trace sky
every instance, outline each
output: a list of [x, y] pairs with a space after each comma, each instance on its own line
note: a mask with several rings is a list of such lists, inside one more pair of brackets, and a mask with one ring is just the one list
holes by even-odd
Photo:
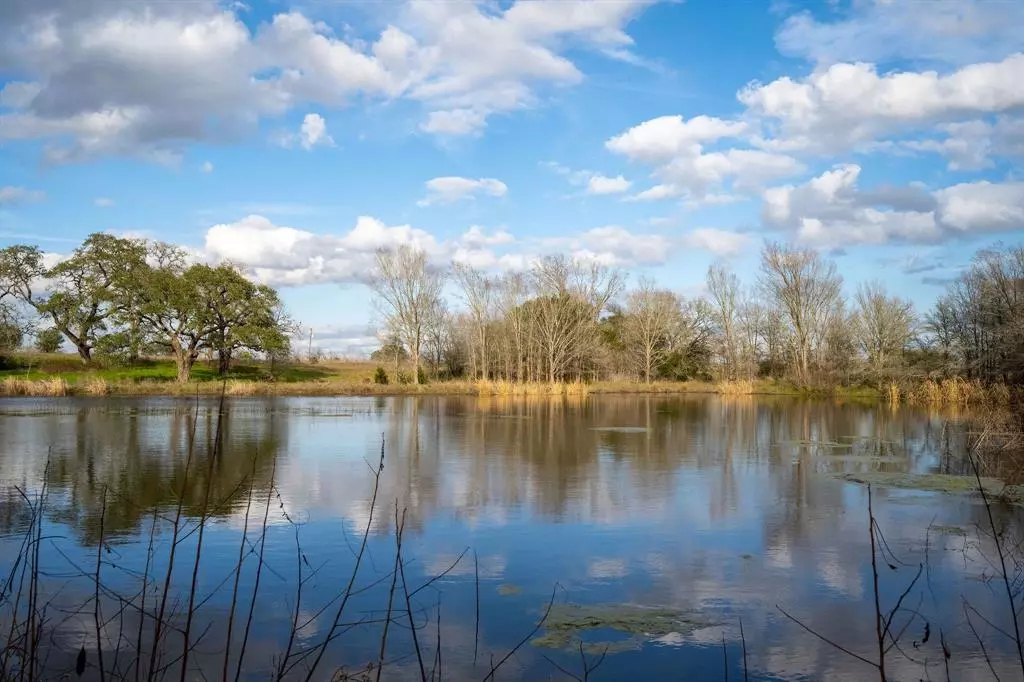
[[1024, 2], [996, 0], [655, 1], [651, 0], [296, 0], [3, 0], [0, 4], [0, 246], [28, 242], [60, 257], [97, 230], [176, 242], [211, 263], [230, 259], [259, 280], [278, 287], [296, 320], [314, 331], [315, 345], [343, 354], [362, 354], [375, 345], [376, 314], [366, 281], [375, 249], [411, 241], [439, 264], [461, 261], [496, 274], [551, 252], [598, 260], [687, 295], [699, 295], [708, 264], [722, 262], [753, 286], [765, 239], [818, 249], [836, 261], [850, 295], [860, 282], [878, 279], [925, 310], [980, 248], [1024, 243]]

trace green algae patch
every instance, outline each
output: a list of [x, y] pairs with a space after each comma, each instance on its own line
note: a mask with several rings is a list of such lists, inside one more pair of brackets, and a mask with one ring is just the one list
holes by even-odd
[[[941, 474], [921, 474], [879, 472], [837, 473], [833, 476], [843, 481], [872, 485], [953, 494], [969, 494], [978, 492], [978, 483], [976, 477]], [[1001, 494], [1005, 486], [999, 479], [983, 477], [981, 482], [986, 494], [996, 496]]]
[[[533, 639], [534, 646], [556, 649], [575, 650], [582, 644], [585, 651], [614, 653], [638, 649], [646, 642], [673, 634], [683, 635], [713, 625], [705, 619], [677, 610], [629, 605], [592, 605], [559, 604], [553, 605], [543, 625], [543, 634]], [[608, 633], [609, 638], [604, 641], [596, 641], [596, 636]]]
[[522, 591], [521, 587], [511, 584], [502, 584], [497, 587], [497, 591], [499, 595], [504, 596], [511, 596], [520, 594]]
[[963, 528], [959, 526], [934, 524], [929, 527], [931, 531], [939, 534], [963, 537], [967, 537], [967, 531]]

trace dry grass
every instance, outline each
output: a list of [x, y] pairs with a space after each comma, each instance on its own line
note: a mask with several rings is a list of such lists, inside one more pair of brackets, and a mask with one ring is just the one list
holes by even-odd
[[0, 395], [11, 396], [22, 396], [55, 397], [69, 395], [69, 386], [63, 378], [58, 377], [35, 380], [30, 380], [11, 377], [6, 377], [0, 383]]
[[751, 395], [755, 393], [755, 387], [754, 382], [747, 380], [732, 380], [728, 381], [721, 381], [716, 384], [717, 392], [723, 395], [735, 396], [736, 395]]
[[1009, 402], [1011, 392], [1005, 385], [996, 385], [987, 387], [977, 380], [971, 381], [958, 378], [936, 381], [928, 379], [904, 393], [908, 404], [935, 406], [965, 406], [972, 405], [1005, 404]]
[[111, 393], [111, 385], [107, 380], [97, 377], [90, 377], [81, 381], [74, 385], [74, 393], [89, 396], [105, 396]]

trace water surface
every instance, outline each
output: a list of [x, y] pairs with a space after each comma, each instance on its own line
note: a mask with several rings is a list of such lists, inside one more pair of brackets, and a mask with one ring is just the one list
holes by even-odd
[[[549, 604], [654, 606], [683, 614], [701, 626], [632, 637], [606, 627], [581, 634], [591, 664], [609, 647], [591, 680], [742, 678], [744, 640], [750, 679], [861, 680], [874, 674], [869, 666], [839, 652], [783, 615], [782, 609], [815, 631], [870, 659], [877, 656], [866, 487], [833, 479], [830, 472], [965, 472], [958, 427], [938, 416], [910, 410], [769, 398], [699, 396], [595, 396], [583, 398], [235, 398], [226, 400], [220, 424], [224, 447], [215, 451], [218, 401], [159, 398], [0, 400], [0, 576], [6, 576], [18, 554], [26, 517], [15, 486], [30, 493], [47, 484], [44, 592], [67, 612], [54, 639], [66, 659], [97, 644], [91, 607], [75, 610], [96, 588], [88, 573], [101, 556], [105, 599], [133, 594], [145, 569], [154, 513], [173, 519], [182, 489], [184, 528], [213, 506], [197, 576], [197, 629], [210, 644], [197, 646], [189, 665], [219, 677], [223, 636], [251, 483], [250, 554], [270, 495], [265, 565], [243, 678], [266, 679], [288, 644], [301, 574], [300, 628], [292, 651], [314, 650], [328, 630], [368, 523], [370, 540], [339, 646], [330, 647], [314, 680], [377, 660], [395, 558], [395, 530], [404, 515], [403, 570], [413, 598], [414, 623], [428, 673], [440, 638], [444, 679], [484, 679], [490, 666], [529, 634]], [[882, 610], [887, 612], [922, 569], [904, 604], [918, 615], [886, 658], [892, 679], [945, 679], [944, 638], [953, 679], [987, 679], [990, 669], [965, 617], [965, 605], [999, 625], [1009, 614], [993, 577], [985, 507], [971, 497], [875, 488], [874, 511], [887, 546], [879, 555]], [[498, 679], [569, 679], [557, 666], [584, 677], [580, 653], [526, 644], [499, 670]], [[407, 615], [393, 616], [384, 678], [420, 679]], [[193, 574], [196, 532], [179, 544], [174, 589], [186, 594]], [[1011, 665], [1016, 654], [1007, 640], [981, 632], [996, 670]], [[167, 522], [161, 519], [153, 533], [154, 563], [165, 562], [172, 540]], [[128, 612], [103, 634], [111, 641], [136, 628], [138, 617]], [[370, 500], [382, 443], [385, 463], [372, 519]], [[240, 595], [252, 594], [254, 560], [240, 574]], [[999, 524], [1019, 524], [1017, 510], [996, 507]]]

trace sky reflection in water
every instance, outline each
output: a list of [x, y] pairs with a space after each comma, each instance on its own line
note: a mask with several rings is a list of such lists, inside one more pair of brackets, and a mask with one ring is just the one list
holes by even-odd
[[[198, 466], [188, 485], [185, 510], [198, 514], [209, 470], [212, 499], [226, 499], [255, 467], [259, 517], [274, 466], [282, 508], [274, 498], [265, 574], [250, 660], [252, 677], [264, 676], [289, 627], [297, 568], [294, 533], [281, 511], [298, 521], [302, 551], [318, 572], [304, 590], [300, 644], [316, 642], [331, 617], [314, 615], [346, 581], [360, 534], [368, 523], [372, 470], [384, 438], [386, 459], [363, 585], [389, 573], [394, 559], [394, 500], [406, 511], [407, 580], [413, 587], [446, 570], [469, 547], [466, 557], [418, 598], [430, 619], [441, 602], [445, 674], [448, 679], [482, 679], [492, 652], [499, 657], [532, 629], [557, 583], [556, 602], [665, 606], [720, 624], [609, 655], [591, 679], [723, 679], [723, 632], [733, 680], [743, 675], [738, 625], [742, 617], [753, 679], [860, 680], [872, 670], [844, 656], [783, 617], [776, 605], [860, 654], [871, 655], [874, 635], [866, 488], [833, 480], [829, 471], [964, 471], [958, 452], [942, 458], [943, 419], [910, 410], [776, 399], [639, 396], [602, 396], [578, 399], [428, 398], [268, 398], [228, 400], [224, 423], [225, 452], [208, 466], [217, 403], [170, 399], [0, 400], [0, 486], [38, 485], [50, 450], [50, 531], [66, 537], [54, 542], [81, 566], [94, 561], [103, 486], [109, 486], [106, 535], [113, 538], [109, 582], [130, 585], [125, 569], [143, 570], [152, 509], [171, 507], [183, 479], [189, 434], [196, 429]], [[944, 679], [937, 631], [941, 626], [952, 652], [953, 677], [989, 676], [980, 650], [964, 621], [962, 595], [988, 617], [1003, 623], [1007, 607], [983, 578], [992, 574], [974, 525], [983, 522], [984, 507], [967, 498], [878, 488], [874, 498], [880, 526], [901, 565], [883, 568], [883, 604], [893, 604], [924, 560], [928, 524], [946, 528], [928, 533], [928, 572], [907, 600], [930, 620], [936, 637], [918, 649], [924, 623], [909, 628], [902, 644], [934, 677]], [[245, 507], [244, 493], [220, 513], [204, 539], [200, 592], [213, 594], [201, 612], [217, 633], [230, 600], [230, 587], [217, 589], [236, 563]], [[543, 655], [581, 675], [579, 656], [526, 645], [505, 668], [503, 678], [544, 679], [561, 674]], [[352, 632], [328, 664], [360, 665], [376, 658], [379, 630], [367, 628]], [[380, 619], [389, 580], [357, 598], [353, 613]], [[481, 584], [481, 656], [473, 668], [475, 553]], [[898, 679], [924, 677], [924, 668], [892, 652], [890, 664]], [[17, 504], [8, 496], [0, 514], [0, 536], [18, 530]], [[73, 650], [90, 637], [91, 622], [70, 621], [65, 639]], [[185, 544], [176, 584], [186, 585], [192, 570], [191, 547]], [[412, 657], [387, 671], [395, 679], [419, 674]], [[409, 646], [408, 627], [394, 627], [394, 651]], [[998, 660], [1009, 660], [1007, 642], [985, 641]], [[52, 573], [69, 573], [66, 558], [51, 550]], [[9, 564], [17, 547], [0, 542], [0, 569]], [[219, 653], [198, 652], [195, 660], [219, 668]], [[242, 594], [252, 589], [253, 571], [243, 571]], [[421, 631], [424, 641], [436, 641], [436, 624]], [[158, 536], [157, 557], [167, 552], [167, 536]], [[1018, 523], [1016, 511], [1000, 510], [1009, 523]]]

